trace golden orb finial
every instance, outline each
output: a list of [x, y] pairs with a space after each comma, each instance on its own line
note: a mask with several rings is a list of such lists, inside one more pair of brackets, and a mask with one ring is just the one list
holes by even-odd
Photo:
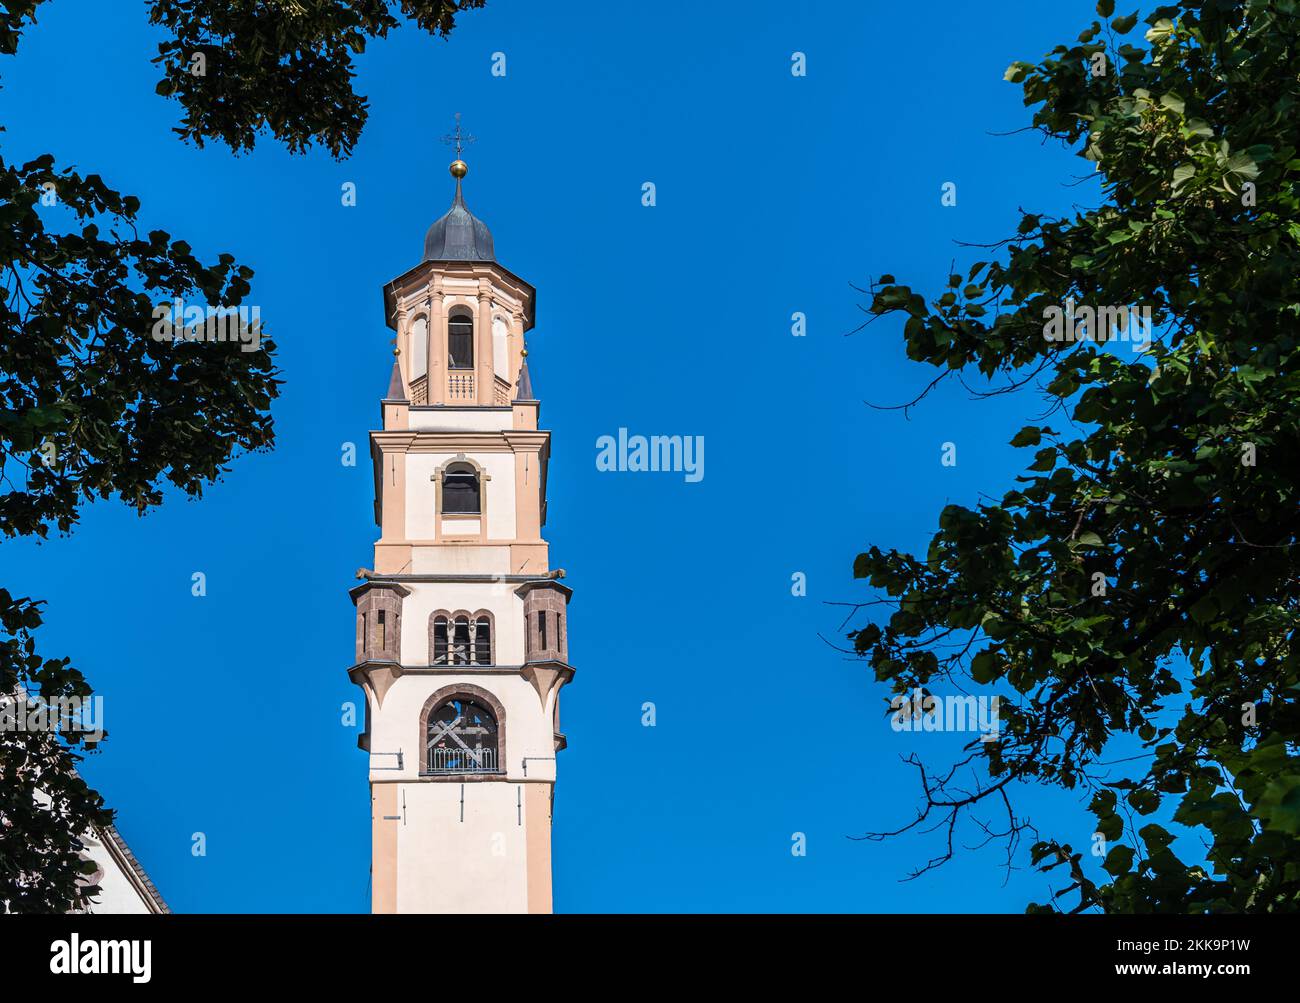
[[456, 125], [455, 132], [442, 138], [442, 142], [454, 146], [456, 158], [450, 165], [449, 170], [452, 176], [456, 178], [458, 182], [465, 177], [468, 171], [467, 165], [462, 158], [462, 154], [464, 146], [475, 141], [475, 137], [464, 134], [461, 127], [461, 116], [458, 111], [455, 116]]

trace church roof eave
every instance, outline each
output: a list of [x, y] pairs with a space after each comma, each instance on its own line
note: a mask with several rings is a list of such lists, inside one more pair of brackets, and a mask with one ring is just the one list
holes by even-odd
[[145, 902], [150, 911], [156, 914], [170, 914], [170, 910], [157, 888], [113, 824], [98, 830], [106, 848], [126, 874], [137, 892]]
[[535, 322], [535, 307], [536, 291], [532, 285], [496, 261], [440, 260], [425, 260], [412, 267], [383, 286], [384, 308], [388, 326], [396, 331], [397, 290], [408, 283], [421, 270], [439, 266], [470, 266], [474, 268], [485, 268], [496, 272], [518, 288], [524, 301], [525, 330], [531, 329]]

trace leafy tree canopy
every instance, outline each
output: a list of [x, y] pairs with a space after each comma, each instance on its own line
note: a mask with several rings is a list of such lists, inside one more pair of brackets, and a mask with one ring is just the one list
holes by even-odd
[[[253, 271], [226, 253], [205, 263], [186, 242], [158, 229], [140, 233], [140, 200], [113, 190], [101, 177], [60, 166], [46, 153], [20, 164], [0, 157], [0, 264], [5, 294], [0, 302], [0, 533], [7, 537], [71, 531], [86, 499], [116, 497], [142, 513], [161, 502], [166, 484], [197, 497], [243, 452], [269, 449], [275, 440], [269, 405], [279, 392], [273, 342], [265, 335], [233, 341], [159, 340], [153, 337], [157, 305], [176, 301], [226, 310], [246, 305]], [[240, 153], [267, 132], [295, 153], [319, 144], [334, 158], [349, 154], [367, 121], [367, 102], [353, 90], [353, 57], [406, 19], [433, 35], [448, 35], [459, 12], [483, 6], [483, 0], [403, 0], [399, 3], [305, 0], [150, 0], [147, 15], [170, 34], [159, 46], [160, 93], [178, 101], [183, 112], [178, 136], [199, 146], [215, 141]], [[0, 728], [0, 911], [61, 911], [84, 904], [97, 889], [83, 880], [94, 868], [80, 860], [80, 835], [112, 817], [74, 769], [84, 737], [75, 720], [59, 716], [47, 732]], [[40, 602], [0, 589], [0, 702], [90, 698], [90, 684], [67, 660], [38, 654], [34, 633], [41, 623]], [[3, 0], [0, 4], [0, 54], [12, 56], [35, 23], [42, 0]]]
[[[1029, 831], [1009, 798], [1023, 784], [1051, 785], [1086, 794], [1107, 848], [1102, 873], [1086, 865], [1094, 834], [1033, 840], [1031, 861], [1069, 877], [1045, 909], [1163, 912], [1296, 911], [1300, 906], [1300, 655], [1296, 643], [1300, 539], [1300, 169], [1296, 116], [1300, 95], [1300, 13], [1294, 0], [1185, 0], [1138, 15], [1115, 16], [1113, 0], [1101, 0], [1098, 22], [1036, 63], [1013, 63], [1006, 78], [1022, 87], [1034, 129], [1076, 151], [1099, 187], [1094, 204], [1062, 218], [1023, 212], [1016, 234], [929, 297], [887, 275], [871, 288], [870, 313], [903, 316], [907, 356], [940, 370], [936, 382], [977, 373], [1003, 392], [1035, 381], [1048, 401], [1046, 424], [1024, 427], [1011, 442], [1034, 458], [999, 503], [946, 507], [925, 556], [869, 548], [854, 564], [893, 612], [852, 632], [856, 649], [898, 694], [941, 680], [1004, 693], [1000, 740], [971, 743], [960, 774], [922, 770], [924, 806], [908, 829], [938, 823], [950, 835], [968, 813], [995, 806], [1007, 823], [983, 823], [1012, 844]], [[1146, 353], [1098, 340], [1123, 334], [1100, 307], [1150, 308], [1153, 341]], [[1102, 765], [1107, 744], [1129, 735], [1141, 746], [1136, 762]], [[1050, 318], [1071, 313], [1083, 340], [1051, 340]], [[1170, 844], [1182, 832], [1205, 854], [1184, 860]], [[967, 765], [981, 768], [978, 788], [964, 785]]]

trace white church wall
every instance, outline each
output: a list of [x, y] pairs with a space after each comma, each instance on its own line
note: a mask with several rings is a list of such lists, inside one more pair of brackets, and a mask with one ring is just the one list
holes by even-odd
[[149, 914], [159, 911], [150, 906], [139, 886], [140, 879], [129, 873], [129, 864], [123, 857], [123, 851], [108, 843], [109, 837], [97, 832], [83, 834], [84, 853], [100, 868], [96, 882], [101, 890], [86, 912], [101, 914]]
[[509, 407], [487, 408], [478, 406], [455, 408], [446, 406], [431, 408], [412, 407], [409, 412], [409, 429], [424, 431], [496, 431], [509, 430], [512, 426], [512, 411]]
[[495, 664], [518, 665], [523, 663], [525, 654], [525, 630], [523, 600], [514, 593], [514, 587], [508, 583], [486, 582], [464, 583], [416, 583], [408, 585], [412, 592], [403, 600], [402, 615], [401, 661], [407, 665], [428, 665], [430, 657], [428, 631], [429, 616], [438, 609], [452, 611], [463, 609], [471, 613], [483, 609], [492, 613], [495, 633], [493, 641]]
[[504, 546], [482, 546], [461, 545], [441, 547], [417, 547], [412, 549], [410, 572], [414, 574], [478, 575], [486, 574], [505, 575], [510, 573], [510, 549]]
[[92, 854], [96, 862], [105, 872], [99, 882], [101, 890], [94, 903], [87, 911], [91, 913], [110, 914], [149, 914], [149, 910], [133, 885], [118, 866], [101, 861], [98, 855]]
[[[502, 782], [456, 782], [402, 783], [398, 798], [404, 818], [398, 829], [398, 911], [409, 913], [522, 913], [527, 911], [527, 817], [521, 806], [523, 796], [522, 785]], [[437, 846], [438, 853], [429, 853], [430, 846]]]
[[409, 453], [407, 457], [406, 486], [406, 539], [411, 540], [432, 540], [437, 536], [436, 527], [439, 515], [436, 509], [436, 487], [433, 477], [438, 467], [453, 457], [455, 453]]
[[[553, 732], [551, 719], [543, 714], [540, 698], [532, 685], [519, 675], [470, 671], [455, 674], [439, 673], [435, 679], [423, 673], [406, 673], [393, 682], [384, 697], [380, 714], [372, 711], [371, 722], [372, 780], [417, 780], [423, 762], [424, 742], [418, 733], [421, 712], [430, 694], [443, 687], [465, 683], [490, 690], [505, 710], [505, 744], [502, 766], [508, 779], [552, 779], [555, 773]], [[404, 766], [400, 772], [392, 770], [400, 750]]]
[[482, 453], [479, 458], [491, 478], [487, 486], [488, 491], [487, 516], [487, 536], [489, 540], [512, 540], [516, 537], [515, 466], [514, 453]]
[[[412, 453], [407, 456], [406, 539], [411, 540], [433, 540], [439, 517], [436, 507], [436, 486], [433, 477], [438, 468], [458, 456], [457, 452]], [[476, 453], [475, 459], [489, 476], [484, 486], [488, 539], [511, 540], [515, 538], [516, 524], [514, 454], [510, 452]], [[472, 521], [460, 520], [443, 527], [444, 535], [461, 535], [480, 530], [475, 521], [472, 530], [465, 524]]]

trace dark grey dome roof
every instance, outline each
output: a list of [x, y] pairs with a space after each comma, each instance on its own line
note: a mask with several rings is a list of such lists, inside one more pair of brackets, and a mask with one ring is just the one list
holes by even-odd
[[495, 261], [492, 236], [486, 225], [469, 211], [463, 199], [460, 180], [457, 179], [455, 198], [448, 212], [432, 224], [425, 236], [423, 261]]

